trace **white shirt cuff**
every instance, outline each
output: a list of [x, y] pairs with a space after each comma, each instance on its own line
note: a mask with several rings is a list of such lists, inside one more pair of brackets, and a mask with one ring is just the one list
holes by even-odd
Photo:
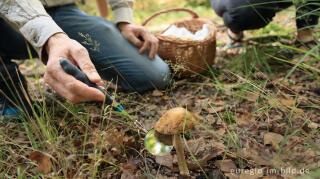
[[120, 7], [122, 8], [118, 8], [114, 10], [114, 19], [116, 24], [120, 22], [134, 23], [133, 14], [133, 10], [131, 8], [127, 7]]
[[[42, 59], [43, 51], [43, 47], [47, 41], [51, 36], [55, 34], [63, 31], [53, 20], [50, 16], [39, 16], [29, 21], [19, 29], [19, 30], [33, 47], [37, 52], [40, 58], [44, 63], [48, 60], [46, 59]], [[48, 57], [43, 57], [46, 58]]]

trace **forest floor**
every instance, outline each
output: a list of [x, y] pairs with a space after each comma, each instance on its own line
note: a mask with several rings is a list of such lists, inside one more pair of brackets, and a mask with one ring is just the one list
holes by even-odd
[[[176, 106], [184, 107], [201, 116], [200, 123], [185, 134], [186, 144], [185, 150], [188, 166], [191, 174], [190, 178], [212, 178], [249, 179], [253, 178], [276, 179], [299, 178], [312, 179], [320, 178], [320, 63], [319, 48], [301, 50], [285, 45], [294, 39], [294, 13], [288, 10], [279, 14], [272, 23], [263, 29], [246, 32], [245, 44], [241, 54], [235, 55], [228, 54], [226, 48], [227, 40], [226, 29], [217, 16], [209, 17], [217, 26], [217, 52], [215, 63], [207, 73], [181, 78], [173, 76], [171, 84], [165, 91], [156, 90], [143, 94], [120, 92], [115, 85], [110, 84], [108, 89], [114, 96], [116, 100], [124, 106], [129, 115], [113, 112], [100, 103], [90, 103], [74, 105], [63, 100], [43, 82], [44, 66], [37, 60], [27, 61], [20, 65], [20, 69], [29, 80], [30, 91], [34, 101], [38, 101], [40, 114], [21, 123], [0, 123], [0, 176], [4, 178], [24, 178], [28, 177], [59, 178], [157, 178], [162, 179], [187, 178], [180, 176], [175, 151], [165, 156], [154, 156], [146, 150], [144, 144], [145, 130], [150, 130], [164, 112]], [[318, 28], [315, 35], [318, 39], [320, 35]], [[152, 25], [152, 31], [160, 31]]]

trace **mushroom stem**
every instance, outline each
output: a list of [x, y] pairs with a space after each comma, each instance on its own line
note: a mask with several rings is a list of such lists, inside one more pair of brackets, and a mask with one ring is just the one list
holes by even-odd
[[189, 176], [189, 172], [185, 158], [184, 153], [184, 149], [182, 144], [181, 139], [179, 134], [174, 134], [173, 139], [173, 143], [176, 150], [177, 157], [179, 170], [181, 175], [188, 176]]

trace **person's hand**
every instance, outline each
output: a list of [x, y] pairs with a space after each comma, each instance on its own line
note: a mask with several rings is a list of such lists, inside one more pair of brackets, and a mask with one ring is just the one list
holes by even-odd
[[150, 49], [149, 56], [150, 59], [153, 59], [156, 54], [158, 50], [158, 39], [145, 28], [143, 26], [139, 26], [132, 24], [126, 23], [122, 22], [124, 23], [118, 23], [118, 27], [122, 33], [124, 37], [130, 41], [136, 46], [139, 48], [140, 48], [139, 53], [141, 54], [147, 50], [148, 49]]
[[65, 58], [69, 60], [74, 64], [80, 68], [88, 77], [91, 82], [101, 85], [102, 81], [90, 59], [87, 51], [81, 44], [76, 41], [71, 39], [63, 33], [57, 33], [49, 38], [45, 46], [46, 51], [48, 56], [47, 69], [45, 73], [44, 78], [45, 82], [49, 84], [56, 92], [69, 101], [73, 103], [85, 102], [90, 101], [103, 101], [105, 97], [103, 93], [96, 88], [90, 87], [65, 72], [62, 68], [59, 61], [61, 58]]

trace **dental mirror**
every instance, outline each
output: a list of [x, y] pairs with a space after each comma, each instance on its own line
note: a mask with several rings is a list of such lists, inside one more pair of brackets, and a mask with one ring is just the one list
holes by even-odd
[[144, 144], [147, 150], [152, 154], [156, 156], [163, 156], [169, 154], [173, 148], [173, 145], [166, 145], [158, 140], [155, 135], [155, 129], [152, 129], [146, 134]]

